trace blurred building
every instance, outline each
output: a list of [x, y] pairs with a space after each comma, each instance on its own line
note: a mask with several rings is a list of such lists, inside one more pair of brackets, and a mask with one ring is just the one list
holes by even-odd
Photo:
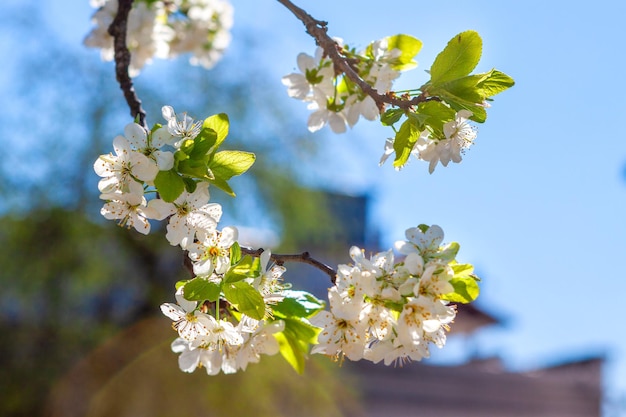
[[[352, 373], [356, 388], [360, 393], [364, 413], [362, 417], [418, 417], [422, 416], [457, 417], [587, 417], [600, 416], [602, 396], [602, 357], [592, 357], [547, 367], [530, 372], [510, 372], [505, 369], [498, 358], [472, 360], [460, 366], [434, 366], [419, 362], [396, 367], [370, 363], [366, 361], [355, 362], [345, 361], [343, 366], [346, 371]], [[373, 252], [379, 251], [375, 243], [377, 233], [367, 233], [367, 196], [350, 196], [327, 193], [326, 198], [329, 212], [345, 230], [333, 230], [328, 239], [340, 244], [344, 248], [355, 245]], [[471, 305], [460, 305], [451, 336], [461, 333], [470, 339], [476, 331], [486, 326], [501, 325], [501, 321]], [[331, 265], [348, 262], [347, 251], [340, 253], [326, 246], [312, 247], [309, 243], [307, 250], [323, 259]], [[329, 283], [323, 282], [318, 289], [322, 298]], [[315, 278], [304, 273], [309, 288]], [[312, 276], [316, 271], [309, 271]]]
[[[589, 417], [600, 416], [602, 393], [601, 385], [603, 358], [594, 357], [543, 368], [530, 372], [508, 372], [497, 358], [472, 360], [465, 364], [454, 366], [431, 366], [421, 362], [410, 363], [400, 367], [389, 367], [364, 361], [345, 363], [344, 368], [353, 374], [356, 386], [362, 397], [363, 417], [419, 417], [423, 416], [454, 417]], [[465, 316], [460, 312], [454, 325], [463, 323]]]

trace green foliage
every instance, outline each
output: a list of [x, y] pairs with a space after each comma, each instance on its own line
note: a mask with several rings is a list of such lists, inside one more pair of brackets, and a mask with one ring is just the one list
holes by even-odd
[[452, 242], [447, 245], [440, 251], [432, 255], [433, 258], [440, 259], [446, 262], [449, 262], [454, 260], [461, 246], [456, 242]]
[[224, 296], [228, 302], [236, 308], [239, 312], [257, 320], [261, 320], [265, 315], [265, 303], [260, 293], [248, 283], [243, 281], [224, 283], [222, 288]]
[[285, 298], [272, 307], [276, 317], [287, 318], [295, 317], [304, 318], [309, 318], [324, 309], [325, 303], [308, 292], [302, 291], [285, 290], [282, 294], [286, 297]]
[[186, 184], [182, 177], [173, 169], [168, 171], [159, 171], [154, 181], [155, 186], [160, 196], [165, 201], [172, 202], [186, 189]]
[[249, 169], [255, 161], [256, 157], [253, 153], [240, 151], [223, 151], [215, 154], [209, 164], [209, 169], [213, 172], [214, 178], [209, 181], [230, 195], [235, 197], [235, 194], [226, 182], [234, 176], [241, 175]]
[[229, 132], [229, 119], [226, 113], [221, 113], [209, 117], [204, 121], [203, 126], [203, 130], [207, 130], [212, 131], [216, 134], [215, 138], [211, 144], [210, 142], [211, 147], [209, 149], [214, 153], [217, 148], [222, 144]]
[[473, 273], [474, 269], [471, 264], [452, 264], [451, 266], [454, 272], [454, 277], [450, 281], [450, 282], [454, 288], [454, 292], [442, 296], [442, 299], [453, 302], [464, 303], [469, 303], [475, 300], [479, 294], [479, 287], [477, 283], [478, 279]]
[[430, 69], [431, 83], [438, 84], [468, 75], [474, 69], [478, 63], [482, 54], [482, 40], [477, 32], [471, 30], [459, 34], [452, 38], [444, 49], [436, 58]]
[[386, 126], [391, 126], [397, 122], [401, 119], [405, 112], [403, 109], [394, 108], [390, 108], [381, 115], [381, 123]]
[[470, 75], [479, 62], [482, 52], [482, 40], [476, 31], [467, 31], [459, 34], [450, 40], [442, 52], [438, 54], [429, 72], [431, 79], [419, 89], [426, 100], [420, 102], [417, 107], [409, 110], [390, 108], [381, 117], [381, 124], [386, 125], [393, 125], [401, 120], [404, 114], [408, 117], [396, 132], [394, 147], [396, 155], [393, 165], [398, 169], [406, 164], [417, 139], [425, 128], [435, 140], [444, 140], [443, 124], [454, 120], [457, 111], [466, 110], [471, 112], [470, 120], [481, 123], [487, 119], [485, 103], [493, 96], [513, 86], [514, 82], [512, 78], [500, 71], [493, 69], [489, 72]]
[[168, 171], [160, 171], [155, 180], [155, 187], [164, 201], [172, 202], [185, 190], [192, 193], [199, 181], [208, 181], [232, 196], [236, 195], [228, 183], [231, 178], [245, 173], [255, 162], [256, 157], [254, 153], [239, 151], [217, 151], [225, 140], [229, 130], [229, 120], [226, 114], [221, 113], [208, 117], [203, 123], [202, 128], [196, 138], [184, 140], [179, 149], [175, 154], [175, 167]]
[[221, 290], [220, 285], [209, 281], [205, 278], [197, 277], [185, 283], [183, 293], [185, 299], [192, 301], [202, 301], [207, 300], [213, 302], [218, 301]]
[[447, 300], [453, 302], [465, 303], [469, 303], [473, 301], [478, 297], [479, 293], [479, 288], [477, 283], [475, 279], [471, 278], [454, 278], [450, 280], [450, 282], [454, 288], [454, 292], [446, 294], [441, 297], [443, 300]]
[[229, 269], [224, 276], [223, 282], [228, 283], [235, 282], [243, 280], [247, 278], [253, 278], [259, 276], [260, 270], [260, 264], [258, 258], [254, 258], [250, 255], [246, 255]]
[[411, 69], [417, 66], [417, 62], [413, 59], [420, 51], [422, 47], [422, 42], [419, 40], [409, 35], [403, 34], [398, 34], [398, 35], [387, 37], [388, 50], [398, 49], [401, 51], [401, 55], [397, 58], [392, 67], [395, 70], [401, 71]]
[[394, 148], [396, 155], [393, 165], [396, 167], [402, 167], [408, 160], [410, 153], [418, 139], [421, 131], [421, 127], [416, 118], [408, 118], [401, 126], [395, 137], [394, 144]]
[[304, 372], [305, 364], [309, 349], [310, 344], [315, 343], [317, 339], [317, 335], [319, 331], [318, 327], [312, 326], [305, 318], [282, 318], [285, 324], [283, 332], [274, 335], [279, 343], [281, 354], [285, 359], [297, 372], [302, 374]]

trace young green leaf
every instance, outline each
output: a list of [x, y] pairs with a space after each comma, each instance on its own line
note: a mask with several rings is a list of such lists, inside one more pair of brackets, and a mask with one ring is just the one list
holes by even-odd
[[386, 126], [388, 126], [392, 125], [401, 119], [405, 111], [403, 109], [395, 108], [391, 108], [383, 113], [381, 116], [381, 123]]
[[445, 102], [449, 104], [451, 108], [458, 112], [460, 110], [466, 110], [471, 111], [472, 115], [470, 119], [478, 123], [482, 123], [486, 121], [487, 115], [484, 105], [480, 102], [469, 101], [455, 95], [445, 90], [440, 90], [438, 94]]
[[402, 167], [407, 162], [411, 152], [420, 135], [420, 130], [417, 121], [413, 118], [408, 118], [401, 126], [395, 137], [394, 144], [393, 144], [396, 157], [392, 165], [397, 168]]
[[224, 277], [224, 283], [236, 282], [241, 281], [247, 278], [253, 278], [259, 276], [259, 263], [258, 258], [254, 258], [249, 255], [245, 255], [238, 263], [230, 268], [226, 273]]
[[410, 69], [416, 67], [418, 63], [413, 59], [420, 51], [422, 47], [422, 42], [419, 40], [409, 35], [403, 34], [387, 37], [388, 47], [389, 51], [396, 49], [400, 50], [401, 54], [392, 66], [393, 70], [401, 71]]
[[428, 101], [419, 105], [417, 110], [418, 114], [428, 117], [425, 122], [436, 137], [443, 136], [443, 125], [449, 121], [454, 120], [456, 113], [455, 111], [442, 103], [437, 101]]
[[281, 354], [287, 361], [298, 373], [303, 374], [305, 361], [307, 356], [310, 344], [315, 342], [320, 329], [317, 328], [304, 319], [290, 318], [284, 318], [285, 327], [283, 331], [274, 335], [279, 344]]
[[430, 70], [431, 79], [431, 83], [435, 85], [443, 82], [448, 81], [468, 75], [475, 68], [479, 61], [482, 53], [482, 41], [477, 32], [470, 30], [459, 34], [449, 41], [449, 42], [442, 52], [437, 56]]
[[210, 183], [214, 185], [231, 196], [234, 197], [236, 196], [234, 192], [227, 182], [227, 181], [223, 179], [218, 177], [214, 177], [214, 178], [210, 180]]
[[210, 144], [213, 148], [212, 152], [213, 154], [225, 139], [228, 134], [229, 130], [229, 119], [227, 115], [223, 113], [213, 115], [206, 119], [203, 123], [203, 129], [206, 128], [211, 129], [216, 135], [213, 143]]
[[220, 285], [209, 281], [206, 279], [197, 277], [187, 282], [184, 287], [184, 298], [191, 301], [202, 301], [207, 300], [214, 302], [218, 300], [221, 290]]
[[178, 167], [179, 172], [183, 174], [191, 177], [200, 179], [205, 180], [210, 180], [214, 178], [212, 172], [208, 169], [207, 164], [204, 160], [194, 159], [187, 159], [179, 162]]
[[190, 152], [186, 152], [192, 159], [203, 160], [205, 155], [212, 149], [217, 141], [218, 134], [214, 130], [203, 125], [202, 129], [198, 135], [194, 140], [194, 145]]
[[222, 290], [226, 299], [241, 313], [245, 314], [253, 319], [260, 320], [265, 316], [265, 303], [260, 293], [248, 283], [243, 281], [234, 282], [224, 283]]
[[515, 84], [514, 80], [511, 77], [504, 73], [494, 69], [493, 69], [488, 73], [484, 73], [485, 77], [479, 82], [477, 86], [485, 97], [491, 97], [511, 87]]
[[468, 278], [473, 274], [474, 270], [474, 269], [473, 265], [469, 264], [451, 264], [451, 266], [454, 272], [454, 276], [457, 278]]
[[242, 256], [240, 244], [236, 241], [231, 245], [229, 252], [230, 252], [230, 259], [231, 265], [235, 265], [240, 261]]
[[247, 171], [252, 166], [255, 161], [256, 157], [254, 153], [239, 151], [222, 151], [215, 154], [209, 165], [209, 167], [213, 172], [216, 177], [227, 180], [235, 176], [240, 175]]
[[154, 181], [155, 186], [161, 198], [165, 201], [172, 202], [181, 195], [185, 188], [185, 183], [180, 175], [173, 169], [168, 171], [159, 171]]
[[456, 277], [449, 281], [453, 286], [455, 291], [441, 296], [442, 300], [447, 300], [452, 302], [465, 303], [469, 303], [475, 300], [479, 294], [479, 287], [475, 279], [470, 277], [466, 278]]
[[444, 249], [432, 255], [433, 258], [444, 260], [445, 262], [449, 262], [453, 260], [456, 256], [461, 246], [456, 242], [452, 242], [442, 248]]
[[185, 185], [185, 189], [188, 193], [192, 193], [196, 190], [197, 184], [197, 182], [191, 178], [185, 177], [183, 177], [183, 180]]
[[310, 293], [302, 291], [285, 290], [281, 293], [285, 296], [285, 298], [272, 307], [276, 317], [295, 317], [308, 318], [314, 315], [318, 312], [324, 309], [324, 302], [318, 299]]

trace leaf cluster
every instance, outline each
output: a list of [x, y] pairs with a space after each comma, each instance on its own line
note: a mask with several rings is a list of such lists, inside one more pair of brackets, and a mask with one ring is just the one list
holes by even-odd
[[223, 310], [232, 317], [239, 319], [244, 315], [256, 320], [263, 320], [270, 322], [280, 320], [284, 322], [284, 330], [273, 335], [278, 341], [282, 356], [299, 373], [304, 372], [304, 364], [311, 344], [315, 343], [319, 329], [311, 324], [308, 319], [324, 309], [325, 303], [306, 291], [282, 290], [280, 294], [280, 300], [276, 302], [266, 302], [254, 280], [263, 274], [259, 258], [241, 254], [239, 243], [234, 243], [230, 250], [231, 267], [218, 279], [209, 280], [205, 277], [196, 277], [190, 280], [177, 282], [177, 289], [182, 286], [185, 299], [198, 302], [199, 307], [207, 303], [213, 305], [217, 315], [221, 314], [218, 310]]
[[438, 54], [429, 71], [430, 80], [416, 91], [419, 103], [411, 108], [407, 109], [391, 107], [381, 115], [382, 125], [393, 126], [404, 118], [404, 120], [398, 129], [394, 128], [395, 133], [394, 146], [395, 155], [394, 167], [399, 168], [405, 165], [421, 133], [427, 131], [433, 139], [444, 140], [443, 126], [454, 119], [457, 112], [464, 109], [471, 113], [470, 119], [479, 123], [484, 123], [487, 117], [486, 109], [493, 96], [502, 92], [514, 85], [514, 80], [503, 72], [493, 69], [485, 73], [471, 74], [478, 64], [482, 54], [482, 40], [477, 32], [471, 30], [460, 33], [450, 40], [444, 50]]
[[229, 130], [229, 120], [226, 114], [221, 113], [206, 118], [198, 135], [193, 139], [183, 139], [179, 149], [174, 155], [175, 160], [174, 167], [167, 171], [160, 171], [154, 181], [155, 186], [161, 198], [166, 201], [171, 202], [180, 196], [185, 190], [191, 194], [199, 181], [207, 181], [232, 196], [236, 196], [228, 182], [232, 177], [240, 175], [247, 171], [253, 164], [256, 158], [255, 154], [250, 152], [226, 150], [217, 152], [219, 148], [225, 140]]

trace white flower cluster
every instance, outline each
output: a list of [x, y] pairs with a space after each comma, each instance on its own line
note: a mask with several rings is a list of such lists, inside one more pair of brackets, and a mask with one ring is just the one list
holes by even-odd
[[395, 263], [393, 251], [377, 253], [367, 260], [360, 248], [354, 247], [349, 251], [355, 265], [339, 265], [335, 286], [329, 289], [330, 311], [324, 311], [312, 318], [312, 323], [322, 328], [318, 342], [311, 352], [324, 354], [337, 359], [347, 358], [354, 361], [364, 359], [377, 363], [383, 360], [386, 365], [407, 360], [419, 360], [429, 356], [430, 342], [441, 348], [445, 344], [448, 325], [456, 316], [456, 309], [441, 297], [455, 291], [450, 281], [455, 274], [451, 266], [458, 249], [457, 243], [440, 247], [443, 237], [443, 231], [438, 225], [411, 228], [406, 231], [407, 241], [396, 242], [395, 248], [406, 257], [402, 262]]
[[[197, 127], [199, 123], [190, 122], [190, 118], [184, 114], [180, 121], [170, 106], [164, 106], [163, 115], [169, 124], [150, 133], [140, 125], [135, 123], [128, 124], [124, 130], [124, 136], [118, 136], [113, 140], [114, 154], [100, 155], [94, 164], [95, 173], [101, 177], [98, 187], [101, 194], [100, 198], [107, 201], [100, 212], [106, 219], [119, 220], [120, 224], [129, 228], [134, 228], [141, 233], [148, 234], [150, 230], [148, 219], [161, 220], [176, 211], [178, 215], [171, 218], [175, 220], [168, 225], [168, 238], [174, 246], [184, 240], [181, 235], [188, 236], [200, 227], [206, 227], [206, 221], [202, 222], [201, 213], [217, 222], [222, 212], [218, 205], [206, 205], [209, 199], [208, 185], [198, 185], [194, 193], [184, 193], [172, 204], [166, 203], [159, 199], [153, 199], [148, 204], [145, 194], [153, 184], [158, 172], [170, 170], [174, 164], [174, 151], [179, 147], [182, 139], [191, 137], [185, 135], [191, 132], [179, 130], [180, 126], [190, 124]], [[190, 133], [198, 134], [199, 128]], [[172, 150], [162, 150], [167, 146]], [[179, 221], [182, 216], [185, 220]]]
[[[368, 120], [376, 120], [380, 115], [380, 111], [372, 98], [366, 94], [354, 83], [345, 76], [337, 76], [331, 59], [323, 56], [323, 50], [318, 48], [314, 57], [302, 53], [298, 55], [297, 60], [298, 67], [301, 73], [292, 73], [282, 78], [282, 82], [288, 89], [289, 96], [309, 103], [308, 108], [313, 111], [308, 120], [308, 129], [312, 132], [318, 131], [328, 123], [335, 134], [346, 132], [348, 126], [353, 127], [361, 116]], [[362, 79], [374, 88], [381, 94], [390, 91], [394, 80], [399, 76], [399, 72], [391, 67], [401, 52], [397, 49], [388, 50], [387, 40], [383, 39], [373, 43], [367, 51], [360, 52], [357, 56], [355, 67]]]
[[[150, 133], [136, 123], [127, 124], [123, 136], [117, 136], [113, 142], [115, 154], [101, 155], [94, 164], [95, 171], [101, 178], [98, 185], [102, 199], [107, 201], [100, 211], [104, 218], [118, 220], [120, 224], [146, 234], [151, 230], [149, 220], [168, 220], [166, 237], [171, 245], [178, 245], [188, 253], [196, 277], [219, 285], [230, 267], [230, 247], [239, 239], [236, 227], [225, 227], [220, 231], [216, 228], [222, 214], [222, 206], [211, 202], [207, 182], [197, 182], [194, 192], [185, 191], [171, 203], [157, 197], [147, 201], [145, 195], [154, 192], [153, 185], [158, 172], [170, 170], [174, 164], [174, 153], [188, 140], [192, 140], [200, 133], [201, 125], [185, 114], [177, 115], [171, 106], [163, 106], [162, 113], [168, 124]], [[209, 374], [236, 372], [239, 368], [244, 370], [249, 362], [258, 362], [261, 354], [276, 354], [280, 348], [272, 334], [283, 330], [284, 322], [256, 320], [241, 313], [236, 319], [232, 314], [226, 319], [220, 319], [208, 314], [209, 306], [184, 299], [182, 286], [176, 294], [177, 304], [164, 303], [161, 307], [164, 314], [173, 320], [180, 337], [172, 345], [172, 350], [180, 354], [179, 361], [181, 371], [190, 372], [203, 365]], [[258, 277], [244, 280], [262, 295], [266, 309], [283, 299], [281, 277], [285, 270], [284, 266], [270, 265], [270, 251], [261, 253], [261, 271]], [[214, 307], [215, 316], [220, 317], [219, 301]], [[162, 149], [169, 146], [172, 151]]]
[[[272, 321], [256, 320], [242, 314], [235, 326], [232, 321], [237, 321], [231, 314], [227, 319], [219, 319], [209, 313], [211, 308], [208, 304], [199, 305], [194, 301], [185, 300], [181, 286], [176, 294], [177, 304], [167, 303], [161, 305], [162, 313], [174, 321], [173, 326], [180, 336], [174, 340], [171, 346], [172, 352], [179, 353], [179, 368], [185, 372], [192, 372], [199, 367], [204, 367], [208, 375], [216, 375], [221, 371], [226, 374], [234, 373], [240, 370], [245, 370], [249, 363], [258, 363], [261, 355], [276, 355], [279, 351], [279, 344], [273, 335], [284, 330], [284, 322], [280, 320]], [[268, 304], [281, 298], [280, 293], [282, 287], [278, 284], [278, 280], [284, 271], [284, 267], [274, 266], [267, 270], [270, 253], [266, 250], [262, 255], [263, 270], [260, 276], [251, 282], [266, 298]], [[207, 279], [216, 283], [222, 277], [215, 272]], [[215, 313], [219, 317], [220, 306], [214, 305]]]
[[[411, 152], [417, 159], [429, 162], [429, 173], [433, 173], [437, 163], [447, 166], [450, 161], [457, 163], [461, 162], [463, 152], [472, 145], [477, 135], [477, 131], [475, 127], [469, 123], [469, 119], [473, 114], [467, 110], [461, 110], [457, 112], [454, 120], [448, 122], [443, 125], [444, 138], [434, 138], [431, 132], [427, 129], [421, 133]], [[387, 139], [385, 145], [384, 152], [380, 160], [380, 165], [382, 165], [394, 151], [393, 147], [394, 143], [394, 139]]]
[[[233, 7], [227, 0], [184, 0], [150, 1], [135, 0], [129, 16], [127, 34], [127, 46], [131, 53], [130, 76], [136, 76], [146, 63], [150, 63], [153, 57], [166, 59], [190, 52], [190, 64], [211, 68], [216, 64], [231, 41], [230, 29], [233, 22]], [[117, 13], [119, 0], [92, 0], [91, 5], [98, 8], [92, 19], [95, 26], [85, 39], [85, 46], [101, 49], [101, 56], [104, 61], [114, 60], [113, 38], [107, 32]]]

